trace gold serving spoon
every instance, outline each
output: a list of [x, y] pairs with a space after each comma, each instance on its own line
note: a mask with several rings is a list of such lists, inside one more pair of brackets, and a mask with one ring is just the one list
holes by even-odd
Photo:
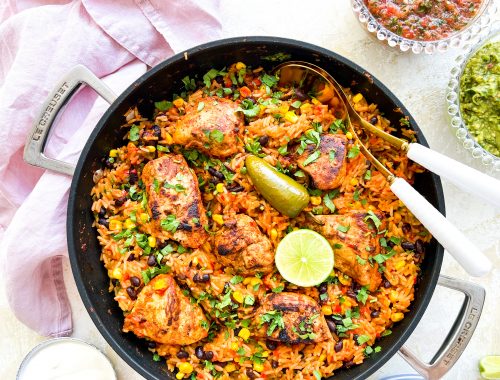
[[[279, 85], [299, 88], [304, 92], [317, 91], [317, 100], [324, 101], [331, 99], [335, 92], [338, 96], [343, 106], [343, 111], [340, 116], [344, 121], [363, 154], [384, 176], [390, 185], [390, 189], [441, 244], [462, 266], [470, 275], [478, 277], [486, 275], [491, 269], [491, 263], [485, 255], [475, 246], [452, 224], [419, 193], [403, 179], [392, 174], [366, 147], [359, 138], [353, 127], [351, 119], [357, 121], [361, 127], [373, 133], [388, 142], [410, 158], [426, 167], [421, 161], [409, 156], [411, 151], [416, 152], [415, 157], [425, 156], [428, 152], [439, 155], [430, 160], [443, 157], [469, 169], [474, 170], [449, 158], [416, 143], [410, 143], [384, 132], [366, 121], [354, 110], [342, 88], [330, 74], [321, 68], [310, 63], [298, 61], [289, 61], [278, 66], [272, 71], [279, 76]], [[477, 171], [485, 177], [493, 179]]]

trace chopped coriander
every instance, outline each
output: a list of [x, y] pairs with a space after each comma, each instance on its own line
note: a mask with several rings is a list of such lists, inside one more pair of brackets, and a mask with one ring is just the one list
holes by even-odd
[[287, 149], [288, 149], [288, 146], [286, 145], [282, 146], [281, 146], [277, 149], [279, 154], [283, 156], [285, 156], [289, 153]]
[[297, 170], [294, 174], [295, 177], [301, 178], [305, 177], [305, 175], [303, 171], [299, 170]]
[[217, 129], [215, 129], [211, 131], [209, 135], [209, 139], [214, 140], [219, 143], [220, 143], [223, 141], [224, 137], [224, 133]]
[[312, 163], [318, 159], [321, 155], [320, 151], [316, 151], [309, 155], [308, 158], [303, 162], [303, 166], [306, 166]]
[[381, 222], [379, 218], [373, 213], [374, 212], [370, 210], [366, 213], [369, 214], [364, 218], [365, 222], [369, 219], [372, 220], [378, 232], [380, 225], [381, 227]]
[[164, 101], [156, 102], [154, 103], [155, 107], [156, 108], [161, 111], [166, 111], [172, 108], [173, 107], [173, 103], [169, 101], [163, 100]]
[[321, 380], [322, 378], [321, 374], [318, 370], [314, 370], [313, 373], [316, 379], [317, 380]]
[[366, 180], [370, 180], [371, 178], [371, 176], [372, 174], [370, 169], [369, 169], [365, 172], [364, 179]]
[[198, 105], [197, 110], [198, 112], [202, 111], [205, 106], [205, 103], [203, 102], [199, 102]]
[[359, 155], [360, 151], [359, 146], [355, 145], [349, 149], [349, 151], [347, 157], [351, 159], [357, 157]]
[[335, 160], [336, 156], [336, 151], [337, 150], [333, 149], [329, 151], [329, 161], [332, 162]]
[[405, 117], [404, 117], [399, 120], [400, 124], [405, 126], [409, 126], [410, 124], [409, 120]]
[[329, 193], [327, 193], [323, 198], [324, 203], [327, 208], [332, 212], [330, 213], [334, 213], [336, 209], [336, 207], [331, 198]]
[[272, 289], [273, 294], [274, 293], [279, 293], [283, 291], [284, 290], [284, 286], [282, 285], [279, 286]]
[[239, 347], [237, 351], [235, 352], [240, 356], [244, 356], [246, 354], [245, 349], [244, 347]]
[[358, 201], [359, 199], [360, 194], [359, 193], [359, 189], [356, 189], [353, 194], [353, 199], [354, 201]]
[[130, 129], [129, 134], [129, 140], [132, 141], [137, 141], [139, 138], [139, 126], [133, 124]]
[[382, 264], [391, 257], [395, 255], [397, 252], [393, 250], [386, 254], [378, 254], [375, 256], [373, 256], [373, 260], [374, 260], [379, 264], [381, 265]]
[[162, 359], [161, 358], [156, 352], [153, 356], [153, 361], [158, 362]]
[[260, 322], [259, 327], [263, 325], [264, 323], [268, 323], [267, 336], [271, 336], [274, 331], [277, 327], [281, 329], [285, 328], [282, 312], [276, 310], [272, 310], [260, 316]]
[[241, 283], [241, 282], [245, 279], [241, 276], [236, 275], [231, 278], [230, 283], [234, 285]]
[[342, 119], [337, 119], [330, 125], [329, 129], [331, 133], [336, 133], [339, 129], [342, 130], [345, 134], [347, 131], [347, 130]]
[[247, 295], [244, 299], [243, 306], [250, 306], [254, 305], [255, 301], [255, 298], [251, 295]]
[[381, 337], [384, 337], [392, 334], [392, 330], [388, 329], [387, 329], [381, 333]]
[[205, 329], [208, 330], [209, 328], [209, 324], [206, 320], [202, 320], [200, 323], [200, 326]]
[[339, 225], [336, 228], [337, 230], [341, 232], [346, 233], [349, 231], [350, 227], [350, 225], [347, 226]]
[[176, 219], [175, 215], [168, 215], [166, 218], [161, 220], [160, 224], [162, 228], [163, 229], [169, 232], [175, 233], [180, 224], [180, 222]]
[[364, 285], [359, 291], [356, 297], [356, 299], [364, 304], [365, 304], [368, 298], [368, 292], [366, 287]]
[[362, 258], [358, 255], [356, 255], [356, 260], [358, 263], [358, 264], [362, 265], [366, 265], [367, 262], [368, 261]]
[[274, 76], [271, 76], [267, 74], [264, 74], [261, 78], [262, 83], [271, 88], [277, 84], [278, 83], [278, 79]]
[[154, 178], [153, 183], [153, 187], [155, 192], [158, 193], [159, 191], [159, 183], [157, 179], [158, 178]]
[[260, 111], [260, 107], [258, 104], [254, 104], [251, 100], [247, 99], [244, 99], [240, 104], [240, 106], [236, 110], [242, 112], [245, 116], [250, 117], [254, 117], [258, 115]]
[[166, 152], [166, 153], [170, 152], [170, 149], [168, 147], [160, 145], [157, 145], [156, 149], [161, 152]]
[[359, 345], [361, 345], [369, 341], [370, 340], [370, 336], [366, 335], [359, 335], [357, 339], [358, 346]]
[[258, 140], [254, 140], [250, 139], [246, 145], [245, 143], [245, 148], [248, 152], [253, 154], [259, 157], [263, 157], [265, 156], [261, 151], [262, 148], [261, 145]]
[[389, 240], [396, 245], [399, 245], [401, 241], [401, 239], [397, 237], [394, 236], [389, 239]]
[[187, 76], [182, 79], [182, 83], [183, 82], [185, 89], [188, 91], [197, 89], [196, 88], [196, 84], [194, 79], [192, 79], [188, 76]]
[[382, 236], [379, 240], [379, 242], [381, 246], [382, 247], [387, 248], [387, 240], [383, 237]]
[[170, 267], [165, 265], [163, 265], [159, 267], [152, 267], [145, 270], [141, 272], [141, 274], [144, 284], [146, 285], [155, 277], [160, 274], [164, 274], [169, 272], [170, 271]]
[[301, 101], [298, 100], [294, 102], [291, 105], [292, 107], [297, 109], [300, 108], [301, 104], [302, 104]]

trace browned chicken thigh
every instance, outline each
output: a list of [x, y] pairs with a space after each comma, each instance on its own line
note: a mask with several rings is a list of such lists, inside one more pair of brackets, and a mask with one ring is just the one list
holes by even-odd
[[224, 227], [216, 233], [214, 240], [217, 255], [221, 264], [225, 266], [231, 266], [238, 272], [244, 274], [253, 274], [257, 272], [268, 273], [274, 269], [274, 252], [270, 240], [262, 233], [254, 220], [248, 216], [243, 214], [239, 214], [225, 220]]
[[208, 334], [207, 329], [202, 326], [208, 322], [199, 306], [190, 302], [189, 298], [185, 296], [171, 275], [158, 275], [146, 285], [139, 294], [131, 312], [125, 318], [123, 332], [132, 332], [140, 338], [145, 337], [159, 343], [181, 345], [188, 345], [205, 338]]
[[147, 163], [144, 167], [142, 177], [148, 197], [148, 206], [151, 217], [155, 223], [158, 235], [165, 239], [172, 239], [177, 241], [185, 247], [196, 248], [202, 245], [207, 240], [208, 235], [203, 226], [207, 224], [207, 217], [203, 206], [196, 176], [188, 166], [183, 156], [178, 154], [168, 154]]
[[[235, 154], [242, 150], [243, 116], [237, 112], [238, 104], [230, 100], [221, 98], [206, 97], [201, 99], [195, 104], [186, 106], [186, 112], [169, 130], [175, 144], [183, 145], [186, 148], [195, 148], [201, 152], [216, 157], [224, 158]], [[203, 102], [203, 106], [199, 105]]]
[[[351, 277], [357, 282], [363, 286], [367, 286], [370, 291], [374, 291], [379, 285], [382, 279], [376, 262], [370, 263], [367, 259], [378, 252], [379, 246], [379, 241], [371, 222], [367, 219], [368, 213], [363, 210], [353, 210], [349, 214], [339, 215], [319, 215], [315, 217], [319, 221], [324, 223], [324, 225], [320, 225], [316, 223], [310, 223], [306, 226], [322, 234], [330, 243], [334, 249], [335, 254], [334, 267]], [[358, 260], [356, 256], [360, 256], [361, 260]], [[381, 215], [376, 216], [381, 220]]]
[[257, 336], [292, 344], [299, 343], [306, 343], [321, 342], [332, 338], [324, 317], [321, 312], [320, 307], [314, 299], [306, 295], [302, 294], [286, 292], [275, 294], [267, 294], [265, 298], [261, 301], [261, 306], [257, 309], [254, 322], [261, 328], [257, 331]]
[[340, 186], [346, 175], [346, 152], [347, 138], [343, 135], [324, 134], [321, 138], [319, 146], [317, 150], [319, 154], [318, 158], [311, 163], [307, 163], [308, 158], [313, 154], [317, 155], [315, 145], [308, 145], [304, 152], [297, 159], [297, 163], [300, 168], [311, 176], [315, 187], [322, 190], [326, 190], [333, 189]]

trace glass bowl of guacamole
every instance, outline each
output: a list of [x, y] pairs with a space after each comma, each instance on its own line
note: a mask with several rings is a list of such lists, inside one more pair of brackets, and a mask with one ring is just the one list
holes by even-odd
[[456, 131], [456, 135], [462, 142], [464, 147], [471, 151], [473, 157], [481, 160], [484, 165], [491, 166], [496, 171], [500, 171], [500, 21], [493, 24], [488, 31], [479, 36], [475, 42], [464, 48], [464, 53], [458, 56], [456, 60], [456, 65], [451, 71], [451, 77], [448, 87], [447, 99], [448, 105], [448, 113], [451, 118], [451, 125]]
[[461, 47], [487, 27], [496, 14], [496, 0], [411, 0], [351, 0], [352, 10], [364, 29], [378, 40], [385, 42], [391, 47], [398, 47], [402, 52], [410, 51], [416, 54], [422, 53], [431, 54], [445, 51], [452, 47]]

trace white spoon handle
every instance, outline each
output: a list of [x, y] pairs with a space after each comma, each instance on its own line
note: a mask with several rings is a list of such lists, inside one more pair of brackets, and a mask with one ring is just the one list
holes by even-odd
[[471, 276], [477, 277], [481, 277], [487, 274], [491, 269], [491, 263], [487, 257], [476, 247], [452, 224], [420, 194], [402, 178], [398, 178], [389, 186], [393, 192], [406, 206], [434, 237], [456, 260]]
[[496, 206], [500, 207], [500, 181], [481, 172], [417, 143], [410, 143], [407, 156], [412, 160], [438, 175], [445, 178], [459, 187], [464, 190], [480, 197]]

